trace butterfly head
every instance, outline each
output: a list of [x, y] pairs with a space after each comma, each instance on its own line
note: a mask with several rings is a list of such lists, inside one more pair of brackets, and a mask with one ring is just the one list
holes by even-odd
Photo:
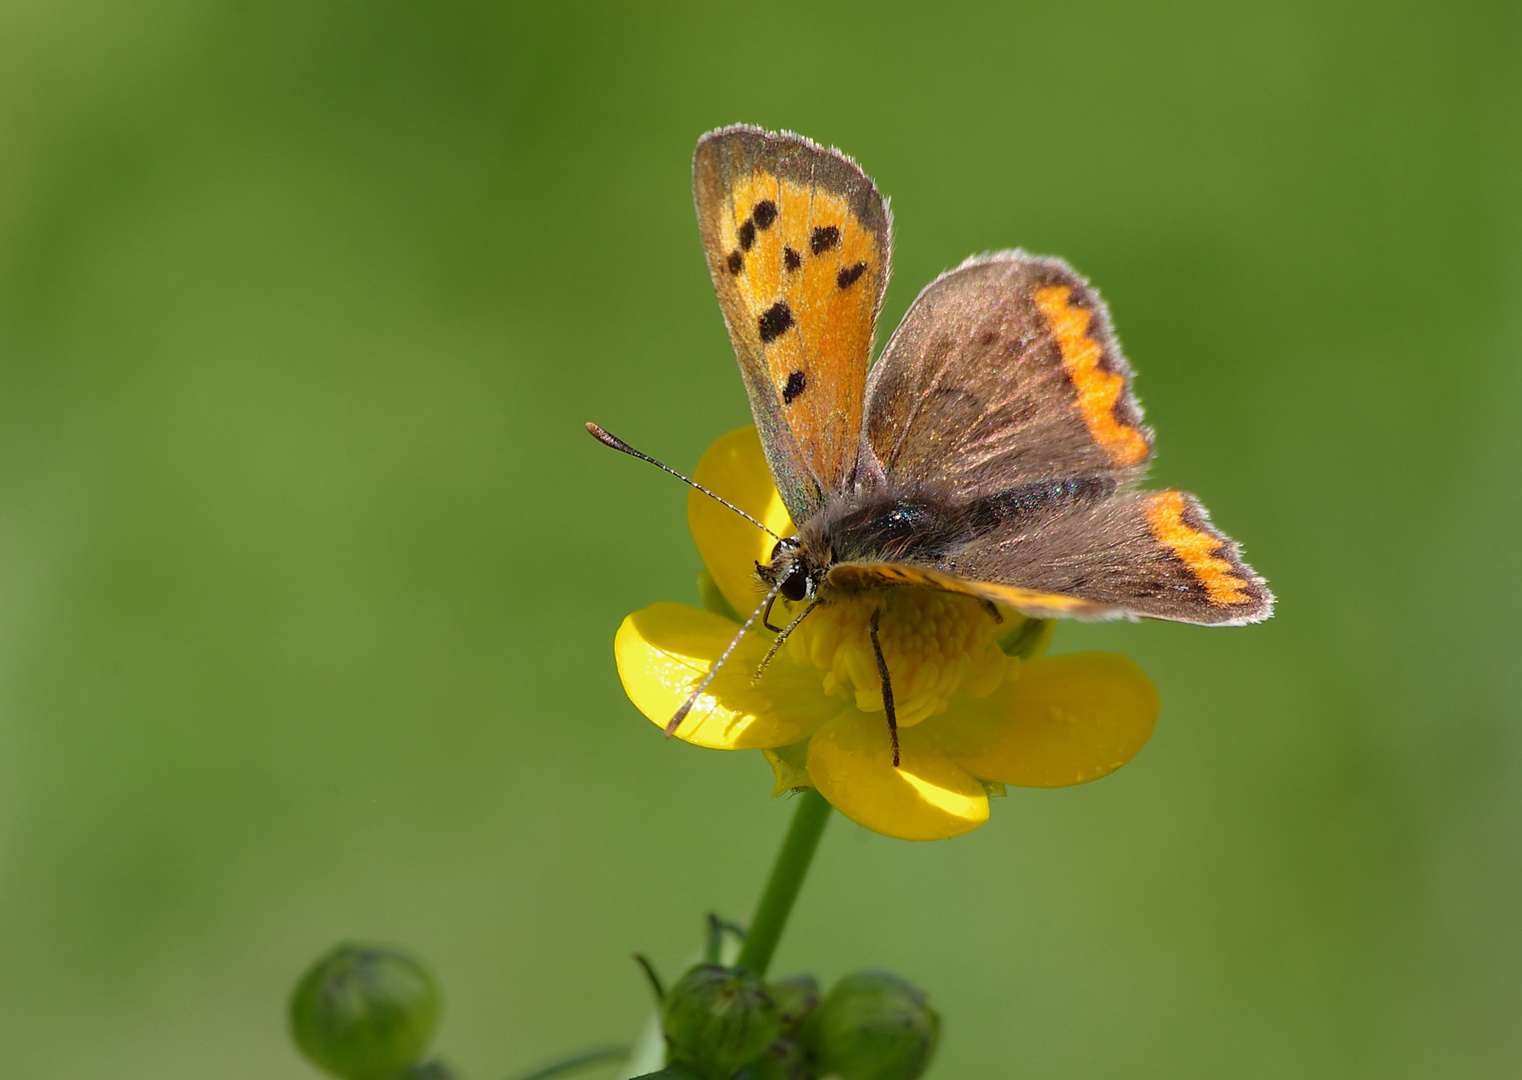
[[816, 598], [818, 583], [822, 577], [824, 568], [815, 566], [800, 541], [795, 537], [781, 539], [773, 548], [769, 561], [765, 564], [757, 563], [757, 574], [769, 586], [778, 588], [781, 596], [790, 602]]

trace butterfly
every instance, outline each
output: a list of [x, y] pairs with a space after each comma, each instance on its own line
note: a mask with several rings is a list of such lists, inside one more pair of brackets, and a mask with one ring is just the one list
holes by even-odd
[[[930, 283], [919, 295], [873, 365], [870, 352], [890, 270], [893, 227], [888, 205], [871, 179], [848, 156], [799, 136], [739, 124], [703, 135], [694, 154], [694, 201], [707, 261], [772, 477], [796, 527], [756, 569], [768, 597], [809, 603], [781, 632], [784, 639], [817, 605], [884, 588], [924, 588], [964, 594], [1032, 618], [1152, 618], [1207, 625], [1243, 625], [1270, 617], [1274, 597], [1192, 494], [1139, 489], [1153, 446], [1106, 308], [1096, 291], [1062, 260], [1013, 250], [972, 257]], [[897, 745], [891, 689], [873, 618], [872, 629], [889, 723]], [[666, 730], [673, 731], [706, 684], [706, 679]]]

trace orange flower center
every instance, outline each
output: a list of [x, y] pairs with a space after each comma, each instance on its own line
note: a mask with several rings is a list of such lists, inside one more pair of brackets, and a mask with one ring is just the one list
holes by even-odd
[[993, 692], [1004, 679], [1009, 661], [993, 638], [1000, 626], [977, 600], [961, 595], [914, 588], [896, 588], [825, 602], [799, 626], [786, 643], [792, 658], [821, 670], [824, 692], [852, 702], [865, 713], [884, 711], [881, 682], [869, 628], [874, 613], [881, 610], [878, 637], [890, 674], [898, 724], [906, 728], [945, 711], [952, 695], [960, 690], [981, 698]]

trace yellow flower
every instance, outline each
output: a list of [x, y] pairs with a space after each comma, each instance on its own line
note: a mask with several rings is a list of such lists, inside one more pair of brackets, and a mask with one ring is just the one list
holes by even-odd
[[[777, 792], [813, 785], [843, 814], [873, 831], [908, 840], [942, 839], [964, 833], [987, 821], [990, 795], [1008, 784], [1035, 787], [1068, 786], [1100, 778], [1129, 761], [1150, 737], [1160, 707], [1155, 687], [1130, 659], [1108, 652], [1040, 657], [1050, 628], [1005, 611], [1002, 623], [972, 598], [915, 588], [894, 588], [821, 604], [792, 634], [758, 680], [754, 674], [775, 636], [758, 628], [743, 639], [675, 733], [688, 742], [716, 749], [763, 749], [777, 776]], [[769, 558], [774, 540], [740, 517], [696, 492], [689, 493], [688, 521], [707, 568], [707, 610], [670, 602], [657, 603], [627, 616], [616, 635], [615, 652], [622, 683], [631, 700], [654, 723], [663, 728], [710, 669], [738, 629], [735, 612], [749, 613], [763, 594], [754, 565]], [[754, 427], [719, 438], [701, 460], [693, 477], [787, 537], [795, 531], [768, 472]], [[881, 610], [879, 638], [892, 681], [901, 748], [900, 766], [894, 767], [869, 622]], [[772, 622], [779, 626], [802, 608], [779, 599]], [[1011, 656], [1000, 645], [1017, 639], [1025, 643]]]

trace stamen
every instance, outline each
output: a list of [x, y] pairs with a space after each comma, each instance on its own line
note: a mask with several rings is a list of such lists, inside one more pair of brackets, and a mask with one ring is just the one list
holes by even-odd
[[[864, 713], [884, 710], [881, 673], [876, 654], [879, 648], [892, 671], [895, 720], [900, 728], [911, 727], [946, 711], [956, 693], [981, 698], [994, 692], [1016, 665], [994, 640], [998, 625], [977, 598], [919, 589], [888, 589], [879, 593], [832, 597], [788, 638], [787, 651], [798, 662], [821, 671], [823, 692], [851, 702]], [[869, 624], [877, 617], [877, 648], [872, 643]]]

